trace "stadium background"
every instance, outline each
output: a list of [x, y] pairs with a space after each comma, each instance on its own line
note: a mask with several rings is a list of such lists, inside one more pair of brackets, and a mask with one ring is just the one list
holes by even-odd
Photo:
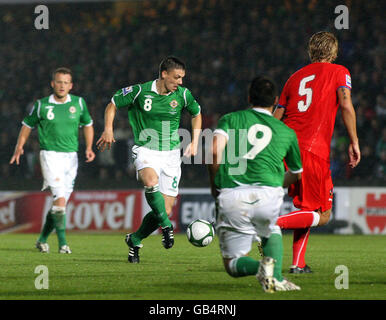
[[[337, 194], [334, 217], [346, 219], [352, 213], [360, 220], [358, 228], [352, 227], [349, 232], [385, 233], [386, 173], [386, 120], [385, 91], [383, 70], [385, 50], [384, 1], [343, 1], [291, 0], [258, 1], [248, 0], [155, 0], [150, 1], [101, 2], [83, 1], [0, 1], [0, 66], [3, 71], [0, 80], [0, 191], [0, 229], [38, 232], [40, 225], [28, 226], [17, 230], [18, 220], [26, 222], [24, 217], [9, 218], [20, 210], [19, 205], [33, 209], [38, 216], [44, 214], [47, 194], [39, 193], [42, 181], [38, 157], [39, 147], [35, 130], [27, 143], [21, 165], [17, 167], [8, 164], [14, 148], [22, 120], [36, 99], [50, 94], [50, 73], [58, 66], [70, 67], [74, 73], [74, 88], [72, 92], [85, 98], [94, 121], [96, 140], [102, 132], [104, 109], [114, 92], [121, 87], [157, 78], [157, 65], [164, 56], [172, 54], [180, 57], [187, 62], [187, 74], [184, 82], [202, 106], [203, 128], [214, 129], [220, 116], [228, 112], [247, 106], [246, 88], [249, 81], [258, 73], [268, 74], [282, 88], [289, 75], [309, 62], [306, 47], [310, 34], [320, 30], [330, 30], [336, 34], [341, 44], [337, 63], [345, 65], [351, 72], [353, 87], [352, 95], [357, 114], [358, 133], [362, 150], [362, 161], [355, 170], [347, 168], [347, 137], [339, 113], [332, 143], [331, 168]], [[89, 190], [74, 193], [73, 198], [88, 199], [90, 209], [81, 201], [73, 200], [73, 207], [80, 206], [79, 223], [85, 225], [86, 211], [94, 218], [103, 211], [122, 228], [135, 226], [141, 217], [133, 218], [131, 225], [125, 224], [123, 212], [128, 208], [111, 205], [111, 214], [105, 205], [109, 199], [128, 196], [141, 186], [136, 180], [129, 150], [133, 143], [125, 112], [118, 112], [115, 124], [115, 137], [117, 141], [111, 152], [97, 153], [97, 159], [91, 164], [84, 164], [82, 138], [79, 155], [80, 161], [75, 190]], [[182, 166], [181, 189], [186, 191], [175, 210], [180, 222], [184, 201], [191, 212], [190, 218], [207, 214], [212, 209], [209, 192], [190, 188], [208, 188], [208, 182], [205, 165], [199, 164]], [[36, 30], [34, 8], [38, 4], [47, 4], [49, 11], [49, 30]], [[349, 7], [349, 30], [336, 30], [334, 9], [340, 3]], [[189, 117], [186, 113], [182, 120], [182, 127], [189, 128]], [[92, 223], [94, 227], [99, 223], [106, 224], [108, 219], [99, 222], [96, 218]], [[147, 210], [144, 205], [131, 213]]]

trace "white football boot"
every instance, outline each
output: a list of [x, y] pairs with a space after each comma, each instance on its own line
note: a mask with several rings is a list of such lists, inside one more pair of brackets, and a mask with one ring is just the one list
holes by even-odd
[[274, 282], [273, 277], [275, 260], [273, 258], [269, 257], [264, 257], [260, 262], [258, 272], [256, 276], [258, 280], [262, 286], [263, 290], [268, 293], [272, 293], [275, 291], [274, 286]]
[[49, 253], [49, 247], [48, 243], [42, 243], [38, 241], [37, 241], [35, 246], [40, 252], [45, 253]]
[[301, 290], [301, 288], [293, 283], [284, 278], [283, 279], [280, 283], [276, 278], [273, 278], [274, 284], [274, 290], [277, 291], [288, 291]]
[[59, 253], [64, 254], [71, 254], [72, 252], [69, 246], [68, 245], [64, 245], [59, 248]]

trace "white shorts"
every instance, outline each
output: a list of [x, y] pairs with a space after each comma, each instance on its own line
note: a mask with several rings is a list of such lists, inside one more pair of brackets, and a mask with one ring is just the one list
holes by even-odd
[[247, 254], [251, 249], [252, 243], [256, 236], [268, 238], [272, 232], [279, 233], [281, 229], [275, 225], [283, 202], [284, 190], [280, 187], [267, 187], [244, 187], [221, 190], [218, 200], [216, 227], [220, 243], [220, 249], [224, 258], [230, 258], [239, 257]]
[[152, 150], [147, 148], [134, 145], [132, 149], [132, 155], [137, 173], [137, 180], [138, 178], [138, 171], [148, 167], [154, 169], [157, 174], [159, 181], [159, 191], [164, 194], [175, 197], [178, 195], [178, 187], [181, 176], [181, 165], [180, 150], [178, 149], [167, 151]]
[[77, 173], [78, 163], [78, 159], [77, 152], [61, 152], [41, 150], [40, 153], [40, 162], [44, 181], [43, 181], [42, 191], [49, 187], [53, 195], [54, 201], [58, 198], [64, 197], [67, 201], [73, 190], [74, 185]]

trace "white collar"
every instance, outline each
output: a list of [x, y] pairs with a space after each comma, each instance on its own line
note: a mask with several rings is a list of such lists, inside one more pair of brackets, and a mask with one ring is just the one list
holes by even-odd
[[[159, 79], [157, 79], [152, 82], [151, 91], [152, 91], [160, 95], [158, 92], [156, 85], [156, 81]], [[170, 93], [166, 94], [166, 96], [172, 94], [172, 92], [168, 92]]]
[[49, 103], [58, 104], [64, 104], [70, 102], [71, 102], [71, 98], [69, 94], [67, 94], [66, 100], [64, 102], [60, 102], [56, 101], [53, 94], [52, 93], [49, 97], [49, 101], [48, 101]]
[[257, 112], [266, 114], [270, 116], [273, 116], [271, 112], [263, 108], [256, 107], [252, 108], [252, 109]]

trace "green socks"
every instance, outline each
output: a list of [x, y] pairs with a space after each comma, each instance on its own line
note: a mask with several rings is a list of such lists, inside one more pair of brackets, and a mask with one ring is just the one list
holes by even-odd
[[[282, 271], [282, 267], [283, 245], [281, 232], [280, 230], [276, 233], [272, 233], [269, 238], [263, 238], [262, 243], [264, 256], [269, 256], [276, 260], [274, 268], [274, 277], [279, 281], [283, 281]], [[229, 264], [229, 272], [232, 276], [237, 277], [252, 275], [256, 275], [258, 271], [259, 265], [259, 261], [247, 256], [243, 256], [238, 258], [232, 259]]]
[[170, 221], [166, 212], [165, 205], [164, 197], [162, 195], [159, 191], [159, 186], [157, 185], [153, 187], [145, 187], [145, 197], [155, 216], [158, 222], [159, 226], [163, 227], [161, 228], [167, 227], [171, 227], [172, 225]]
[[58, 239], [59, 247], [64, 246], [62, 245], [67, 245], [65, 234], [66, 222], [66, 216], [64, 211], [56, 211], [56, 212], [52, 214], [55, 227]]
[[156, 230], [158, 229], [159, 225], [158, 220], [156, 216], [153, 212], [154, 211], [149, 211], [143, 219], [141, 225], [138, 230], [131, 235], [131, 239], [134, 245], [137, 246], [142, 242], [140, 241], [146, 238], [152, 233]]
[[231, 260], [229, 266], [230, 274], [234, 277], [239, 277], [251, 275], [256, 275], [258, 271], [259, 265], [259, 261], [255, 260], [252, 258], [247, 256], [243, 256], [243, 257], [236, 258]]
[[48, 238], [48, 237], [55, 227], [52, 212], [52, 210], [51, 210], [47, 213], [45, 223], [42, 230], [39, 238], [38, 241], [42, 243], [46, 243]]
[[283, 248], [282, 235], [280, 230], [278, 231], [281, 233], [272, 233], [269, 238], [263, 238], [262, 241], [263, 250], [264, 256], [268, 256], [271, 257], [276, 260], [274, 268], [274, 276], [278, 281], [282, 281], [283, 280], [282, 271], [282, 264]]
[[49, 236], [54, 229], [56, 229], [58, 239], [59, 247], [64, 246], [62, 245], [67, 245], [65, 234], [66, 222], [66, 216], [64, 210], [59, 210], [54, 206], [47, 214], [45, 222], [43, 228], [39, 237], [38, 241], [42, 243], [46, 243]]

